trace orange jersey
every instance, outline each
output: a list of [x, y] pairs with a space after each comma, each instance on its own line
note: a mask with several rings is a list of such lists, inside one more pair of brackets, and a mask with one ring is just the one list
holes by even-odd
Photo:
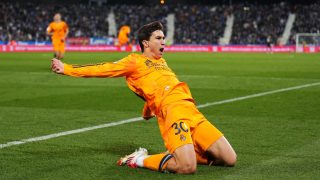
[[64, 38], [68, 29], [68, 25], [63, 21], [59, 22], [51, 22], [48, 27], [47, 30], [47, 32], [53, 32], [52, 39], [60, 39]]
[[128, 36], [130, 32], [131, 31], [129, 26], [122, 26], [120, 29], [120, 31], [118, 36], [118, 40], [120, 45], [123, 45], [129, 42], [129, 38]]
[[133, 53], [118, 61], [111, 63], [110, 62], [92, 65], [87, 65], [81, 66], [64, 64], [64, 74], [77, 77], [125, 77], [129, 88], [139, 96], [143, 98], [146, 102], [145, 106], [151, 114], [156, 114], [157, 116], [161, 116], [160, 112], [161, 108], [170, 103], [180, 100], [187, 100], [194, 101], [188, 87], [185, 83], [179, 81], [176, 76], [167, 65], [166, 61], [162, 58], [157, 60], [148, 58], [146, 56]]

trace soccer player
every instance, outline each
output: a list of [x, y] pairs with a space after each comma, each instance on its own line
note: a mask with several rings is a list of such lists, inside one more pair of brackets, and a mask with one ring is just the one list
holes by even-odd
[[273, 53], [273, 49], [271, 48], [273, 48], [272, 39], [270, 35], [268, 35], [266, 39], [267, 46], [268, 50], [268, 52]]
[[160, 130], [167, 152], [153, 155], [149, 155], [146, 149], [140, 148], [131, 154], [124, 157], [118, 161], [118, 165], [126, 165], [133, 168], [142, 167], [162, 172], [171, 172], [185, 174], [191, 174], [196, 172], [197, 164], [204, 164], [228, 166], [234, 166], [236, 162], [236, 153], [222, 133], [215, 127], [198, 111], [189, 89], [186, 83], [180, 82], [174, 73], [168, 66], [164, 58], [162, 58], [165, 46], [165, 37], [163, 31], [163, 25], [159, 22], [153, 22], [140, 28], [138, 32], [138, 39], [142, 54], [137, 54], [133, 53], [118, 61], [111, 63], [105, 63], [94, 65], [87, 65], [82, 66], [65, 64], [56, 59], [52, 59], [52, 69], [55, 73], [78, 77], [125, 77], [129, 88], [140, 97], [146, 101], [143, 110], [143, 117], [147, 120], [153, 116], [157, 117]]
[[54, 57], [58, 59], [62, 59], [64, 57], [65, 49], [65, 42], [67, 35], [68, 37], [69, 30], [68, 26], [65, 22], [61, 20], [61, 15], [60, 13], [56, 13], [54, 16], [54, 21], [49, 24], [46, 31], [47, 35], [51, 36], [53, 46], [54, 50]]
[[121, 27], [118, 35], [118, 40], [119, 46], [129, 45], [129, 35], [131, 31], [130, 27], [126, 25], [125, 25]]

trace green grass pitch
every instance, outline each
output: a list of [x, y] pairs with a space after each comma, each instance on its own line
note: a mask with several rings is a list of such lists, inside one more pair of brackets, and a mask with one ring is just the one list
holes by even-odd
[[[199, 110], [223, 132], [236, 150], [238, 157], [237, 164], [234, 168], [199, 166], [196, 175], [163, 174], [143, 169], [134, 169], [116, 166], [116, 161], [122, 156], [130, 153], [139, 147], [146, 147], [151, 154], [165, 151], [155, 119], [131, 123], [40, 141], [0, 149], [0, 179], [206, 179], [317, 179], [320, 175], [320, 130], [320, 85], [309, 87], [207, 107]], [[143, 102], [128, 89], [123, 78], [108, 79], [104, 78], [76, 78], [58, 75], [50, 72], [50, 61], [53, 53], [0, 53], [0, 144], [35, 137], [118, 121], [140, 116]], [[169, 65], [176, 73], [181, 81], [187, 82], [198, 105], [260, 93], [279, 89], [320, 82], [320, 54], [235, 54], [191, 53], [166, 53], [165, 57]], [[65, 63], [82, 64], [117, 60], [129, 53], [66, 53]]]

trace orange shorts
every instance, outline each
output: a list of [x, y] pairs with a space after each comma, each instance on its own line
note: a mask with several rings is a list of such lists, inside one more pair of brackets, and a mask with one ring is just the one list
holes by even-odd
[[[202, 156], [210, 146], [220, 138], [224, 135], [206, 119], [198, 110], [194, 103], [189, 101], [180, 101], [173, 104], [168, 105], [162, 109], [162, 113], [163, 117], [161, 117], [159, 122], [160, 130], [166, 146], [167, 150], [172, 153], [178, 148], [186, 144], [193, 144], [196, 152], [198, 155]], [[163, 118], [163, 121], [160, 120]]]
[[63, 40], [59, 39], [53, 39], [52, 42], [54, 50], [55, 51], [61, 52], [64, 53], [65, 51], [65, 42]]

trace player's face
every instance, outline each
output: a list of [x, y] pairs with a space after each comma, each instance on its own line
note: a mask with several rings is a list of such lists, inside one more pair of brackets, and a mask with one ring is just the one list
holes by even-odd
[[59, 22], [61, 19], [61, 15], [59, 14], [55, 14], [54, 17], [54, 21]]
[[150, 49], [153, 54], [153, 56], [157, 59], [161, 58], [162, 57], [165, 45], [165, 38], [164, 34], [161, 30], [157, 30], [152, 33], [149, 42], [148, 40], [149, 45], [148, 43]]

